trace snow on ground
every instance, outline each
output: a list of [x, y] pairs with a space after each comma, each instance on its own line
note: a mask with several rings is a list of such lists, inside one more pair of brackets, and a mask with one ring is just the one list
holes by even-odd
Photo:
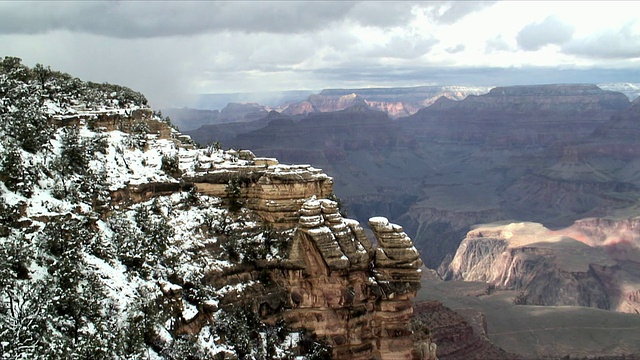
[[[177, 157], [180, 171], [193, 175], [198, 171], [223, 172], [234, 171], [250, 165], [250, 161], [238, 159], [237, 154], [213, 149], [196, 149], [180, 146], [175, 139], [162, 139], [155, 135], [147, 135], [142, 138], [117, 130], [110, 131], [92, 130], [86, 125], [80, 125], [78, 134], [82, 139], [105, 140], [107, 151], [92, 153], [88, 166], [92, 173], [104, 173], [106, 188], [112, 192], [126, 187], [157, 182], [179, 182], [162, 169], [163, 157]], [[160, 211], [160, 216], [165, 218], [172, 231], [168, 251], [179, 259], [176, 271], [180, 276], [230, 268], [234, 265], [228, 261], [210, 256], [205, 250], [219, 240], [209, 232], [203, 231], [203, 224], [207, 221], [213, 226], [226, 226], [233, 230], [252, 229], [243, 240], [255, 243], [264, 242], [264, 234], [252, 231], [259, 226], [256, 222], [247, 220], [240, 223], [222, 224], [227, 211], [221, 208], [221, 199], [198, 194], [197, 205], [185, 206], [192, 194], [177, 193], [133, 205], [121, 210], [126, 219], [135, 224], [136, 210], [143, 206], [157, 206]], [[88, 200], [54, 196], [58, 181], [52, 174], [51, 164], [61, 154], [64, 129], [58, 128], [48, 147], [34, 154], [22, 151], [23, 160], [29, 164], [44, 164], [43, 168], [30, 196], [25, 196], [9, 190], [4, 183], [0, 182], [0, 201], [13, 206], [23, 203], [34, 233], [27, 236], [34, 239], [45, 226], [46, 218], [63, 215], [78, 219], [90, 214], [94, 217], [97, 236], [106, 241], [111, 241], [115, 234], [108, 220], [98, 218]], [[140, 296], [141, 289], [159, 291], [157, 278], [144, 278], [127, 268], [118, 258], [108, 259], [84, 252], [83, 257], [89, 270], [98, 275], [107, 293], [107, 302], [112, 302], [121, 314], [131, 310], [132, 303]], [[44, 113], [58, 120], [116, 114], [126, 116], [139, 107], [119, 108], [99, 107], [91, 110], [81, 104], [70, 106], [46, 100], [43, 107]], [[329, 178], [326, 174], [308, 165], [278, 165], [268, 165], [269, 170], [280, 176], [291, 176], [302, 179]], [[217, 344], [220, 339], [211, 334], [202, 334], [198, 339], [200, 347], [212, 354], [223, 352], [234, 353], [227, 346]], [[215, 291], [217, 296], [236, 293], [240, 298], [245, 289], [254, 285], [254, 280], [249, 282], [225, 286]], [[47, 267], [34, 263], [29, 269], [33, 280], [47, 278]], [[183, 302], [183, 318], [190, 319], [197, 315], [198, 310], [195, 305]], [[174, 341], [167, 328], [159, 328], [158, 333], [168, 342]], [[298, 343], [300, 335], [292, 332], [285, 343], [293, 346]], [[62, 180], [68, 182], [85, 180], [84, 175], [72, 174]], [[275, 259], [280, 255], [277, 249], [272, 249], [267, 259]], [[148, 354], [151, 359], [162, 357], [149, 349]], [[218, 306], [218, 299], [210, 299], [205, 304]]]
[[108, 298], [113, 299], [117, 302], [117, 306], [118, 310], [123, 311], [127, 309], [135, 297], [138, 289], [142, 284], [139, 278], [127, 276], [126, 269], [121, 263], [110, 264], [103, 260], [95, 256], [85, 253], [85, 260], [89, 266], [93, 267], [97, 273], [101, 275], [101, 278], [108, 292]]

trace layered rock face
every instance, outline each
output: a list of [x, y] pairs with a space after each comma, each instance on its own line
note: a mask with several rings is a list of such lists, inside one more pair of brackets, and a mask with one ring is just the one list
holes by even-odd
[[[159, 178], [151, 182], [128, 183], [111, 194], [112, 202], [120, 206], [129, 205], [188, 191], [220, 199], [230, 219], [237, 216], [229, 226], [236, 227], [239, 235], [247, 238], [260, 237], [266, 228], [278, 231], [292, 241], [280, 256], [236, 263], [204, 271], [203, 283], [219, 289], [237, 287], [237, 290], [220, 291], [218, 300], [198, 303], [195, 316], [185, 317], [185, 290], [195, 286], [185, 281], [172, 279], [179, 284], [162, 281], [159, 285], [165, 300], [174, 313], [172, 333], [176, 335], [197, 334], [208, 324], [214, 324], [215, 312], [237, 301], [239, 296], [246, 298], [266, 322], [274, 324], [281, 320], [292, 330], [306, 330], [331, 347], [334, 359], [411, 359], [418, 356], [409, 325], [413, 312], [411, 300], [420, 287], [422, 261], [417, 250], [401, 227], [390, 223], [386, 218], [372, 218], [370, 224], [376, 237], [375, 248], [358, 221], [343, 218], [336, 202], [326, 198], [333, 196], [333, 179], [311, 165], [283, 165], [273, 158], [259, 158], [249, 150], [228, 151], [222, 156], [211, 157], [195, 151], [178, 152], [175, 176]], [[100, 113], [93, 122], [103, 128], [130, 130], [139, 121], [144, 121], [150, 128], [148, 148], [166, 142], [191, 150], [191, 145], [181, 143], [179, 135], [165, 123], [149, 119], [151, 111], [134, 114]], [[224, 251], [214, 247], [225, 241], [221, 235], [216, 242], [198, 250], [206, 258], [210, 252]], [[68, 117], [59, 121], [78, 122], [87, 120], [83, 118]]]
[[519, 290], [523, 293], [517, 301], [522, 304], [543, 305], [563, 305], [586, 306], [632, 313], [640, 309], [636, 294], [640, 286], [640, 279], [637, 275], [638, 266], [624, 260], [617, 260], [614, 254], [609, 253], [602, 247], [590, 246], [585, 243], [586, 231], [581, 232], [583, 241], [579, 241], [569, 235], [579, 234], [576, 228], [554, 231], [549, 230], [537, 223], [514, 223], [506, 225], [499, 224], [480, 226], [469, 232], [457, 251], [446, 272], [445, 278], [472, 281], [480, 281], [495, 285], [497, 289]]
[[255, 158], [251, 152], [244, 152], [254, 165], [230, 166], [217, 166], [213, 165], [214, 169], [208, 169], [191, 176], [184, 176], [183, 179], [196, 187], [197, 191], [207, 195], [225, 198], [256, 212], [262, 218], [276, 228], [291, 228], [297, 224], [300, 209], [305, 200], [313, 196], [327, 197], [333, 193], [333, 179], [325, 174], [320, 170], [307, 165], [281, 165], [274, 158]]
[[[638, 187], [614, 173], [624, 160], [608, 161], [601, 157], [592, 162], [580, 155], [579, 141], [590, 136], [594, 130], [609, 124], [612, 116], [629, 106], [628, 99], [622, 94], [602, 90], [592, 85], [545, 85], [541, 86], [521, 86], [492, 89], [487, 95], [471, 96], [457, 102], [443, 99], [411, 116], [399, 120], [399, 125], [422, 146], [422, 152], [437, 155], [432, 175], [423, 179], [422, 195], [399, 220], [403, 223], [421, 249], [433, 249], [425, 260], [432, 269], [438, 267], [458, 244], [472, 225], [504, 219], [518, 219], [542, 222], [560, 227], [568, 226], [577, 219], [604, 215], [633, 205]], [[627, 168], [618, 174], [633, 173]]]
[[623, 218], [637, 215], [637, 195], [640, 190], [640, 180], [637, 175], [639, 167], [636, 160], [640, 150], [636, 140], [640, 130], [640, 103], [636, 102], [623, 111], [615, 113], [610, 119], [600, 125], [588, 136], [566, 143], [558, 143], [535, 155], [521, 159], [535, 165], [526, 173], [505, 189], [503, 195], [508, 207], [516, 211], [530, 207], [538, 210], [538, 218], [529, 218], [538, 221], [544, 221], [555, 226], [566, 226], [577, 219], [610, 216]]
[[638, 166], [634, 160], [640, 155], [640, 146], [636, 140], [640, 134], [640, 100], [635, 100], [626, 110], [615, 113], [609, 120], [598, 127], [587, 137], [578, 141], [560, 146], [563, 156], [563, 163], [571, 162], [575, 164], [580, 164], [583, 168], [588, 169], [587, 164], [591, 166], [590, 173], [599, 175], [599, 180], [613, 180], [633, 183], [637, 186], [639, 185], [637, 177], [633, 175], [637, 170]]
[[[350, 213], [361, 222], [379, 214], [404, 226], [422, 252], [425, 263], [435, 269], [452, 256], [471, 225], [507, 219], [542, 222], [555, 227], [564, 227], [583, 217], [600, 217], [634, 206], [639, 188], [635, 157], [637, 145], [631, 140], [616, 145], [616, 134], [631, 133], [637, 118], [631, 110], [618, 114], [630, 104], [623, 94], [602, 90], [592, 85], [546, 85], [497, 88], [485, 95], [469, 96], [459, 102], [443, 99], [411, 116], [392, 121], [382, 112], [369, 111], [361, 104], [343, 111], [328, 113], [316, 112], [298, 117], [273, 114], [262, 120], [259, 127], [224, 141], [224, 145], [252, 149], [260, 156], [271, 156], [287, 162], [306, 163], [321, 167], [335, 178], [335, 191], [346, 203]], [[366, 93], [354, 92], [369, 102], [391, 103], [410, 94], [371, 90]], [[320, 94], [325, 97], [342, 97], [355, 93], [347, 90], [328, 90]], [[207, 138], [202, 134], [192, 133], [194, 137]], [[585, 156], [587, 152], [598, 156]]]
[[447, 108], [456, 108], [459, 112], [474, 108], [481, 111], [490, 110], [496, 110], [514, 113], [557, 111], [571, 112], [576, 111], [586, 111], [607, 109], [618, 110], [626, 108], [629, 101], [627, 97], [617, 92], [603, 90], [596, 85], [580, 84], [556, 84], [554, 85], [534, 85], [503, 87], [491, 89], [488, 94], [480, 96], [471, 96], [460, 104], [454, 104], [450, 101], [444, 101], [434, 104], [433, 110], [441, 110]]
[[272, 115], [267, 126], [240, 135], [228, 143], [233, 146], [239, 148], [250, 148], [258, 155], [275, 157], [291, 163], [310, 163], [329, 171], [338, 163], [348, 161], [348, 153], [359, 152], [363, 153], [376, 152], [386, 149], [406, 148], [412, 146], [412, 139], [402, 136], [394, 127], [385, 113], [371, 110], [365, 106], [355, 105], [342, 111], [327, 113], [312, 113], [301, 118]]
[[218, 124], [255, 121], [266, 116], [271, 108], [254, 103], [235, 103], [231, 102], [220, 110], [206, 110], [186, 108], [175, 109], [162, 109], [163, 115], [171, 117], [173, 123], [179, 127], [183, 131], [196, 129], [203, 126]]
[[403, 121], [403, 127], [412, 132], [418, 131], [425, 136], [441, 141], [445, 139], [466, 143], [480, 143], [495, 147], [536, 146], [547, 145], [557, 140], [567, 141], [588, 135], [617, 111], [625, 109], [629, 103], [628, 98], [622, 94], [603, 90], [594, 85], [543, 85], [539, 86], [518, 86], [492, 89], [488, 94], [479, 96], [470, 96], [458, 102], [443, 98]]
[[326, 112], [339, 111], [355, 105], [364, 105], [366, 100], [354, 93], [351, 93], [340, 96], [312, 95], [305, 101], [289, 105], [282, 113], [286, 115], [296, 115], [314, 112]]
[[[251, 152], [241, 151], [237, 155], [240, 159], [254, 163], [235, 167], [216, 164], [201, 164], [202, 168], [193, 175], [183, 176], [183, 180], [192, 184], [198, 193], [223, 198], [231, 206], [236, 202], [256, 216], [265, 224], [276, 229], [289, 231], [292, 240], [285, 256], [279, 260], [260, 261], [254, 266], [234, 268], [222, 273], [210, 274], [212, 281], [226, 281], [230, 284], [250, 283], [260, 277], [268, 277], [275, 288], [255, 292], [256, 309], [262, 309], [266, 321], [275, 322], [282, 318], [292, 329], [306, 329], [330, 345], [335, 359], [410, 359], [417, 356], [409, 324], [413, 312], [411, 300], [419, 289], [422, 263], [418, 252], [400, 226], [389, 223], [386, 218], [372, 218], [369, 223], [376, 237], [377, 247], [374, 247], [357, 221], [343, 218], [336, 202], [326, 199], [332, 192], [333, 179], [309, 165], [280, 165], [275, 159], [254, 157]], [[194, 319], [206, 319], [204, 308]], [[193, 320], [194, 325], [206, 320]]]
[[[605, 247], [616, 259], [625, 258], [633, 260], [634, 250], [640, 250], [640, 217], [626, 219], [600, 218], [589, 218], [578, 220], [570, 227], [563, 231], [568, 233], [574, 238], [591, 246]], [[629, 257], [625, 257], [625, 252], [629, 252]]]
[[421, 262], [417, 251], [399, 226], [390, 224], [383, 218], [372, 219], [370, 224], [380, 230], [375, 234], [379, 245], [375, 251], [358, 222], [342, 218], [334, 202], [327, 200], [310, 200], [302, 206], [299, 225], [289, 258], [294, 269], [285, 271], [283, 279], [291, 294], [292, 308], [284, 312], [284, 317], [293, 327], [310, 329], [319, 336], [326, 338], [333, 349], [334, 357], [338, 359], [408, 359], [413, 357], [415, 351], [408, 323], [412, 314], [411, 299], [419, 288]]

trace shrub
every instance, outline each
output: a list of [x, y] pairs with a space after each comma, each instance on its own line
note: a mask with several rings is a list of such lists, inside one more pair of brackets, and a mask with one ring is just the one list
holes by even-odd
[[526, 294], [522, 291], [513, 299], [513, 303], [516, 305], [527, 305], [527, 298]]
[[169, 175], [175, 177], [180, 177], [182, 173], [179, 167], [179, 158], [177, 154], [173, 155], [163, 155], [161, 162], [161, 170], [162, 170]]
[[233, 212], [237, 212], [243, 207], [243, 203], [240, 201], [241, 191], [241, 181], [237, 178], [233, 178], [228, 181], [225, 190], [226, 195], [229, 205], [229, 210]]

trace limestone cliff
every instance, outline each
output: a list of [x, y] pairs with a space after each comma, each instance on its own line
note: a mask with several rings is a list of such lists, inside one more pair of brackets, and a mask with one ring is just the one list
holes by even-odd
[[413, 134], [417, 132], [437, 141], [455, 141], [461, 143], [475, 143], [493, 147], [505, 148], [548, 145], [557, 140], [567, 141], [588, 135], [596, 128], [604, 123], [617, 111], [624, 110], [630, 103], [624, 94], [601, 90], [594, 85], [570, 85], [515, 86], [494, 88], [488, 94], [477, 96], [470, 96], [460, 101], [453, 101], [443, 97], [432, 105], [403, 120], [403, 126]]
[[[271, 324], [283, 319], [290, 328], [309, 331], [331, 347], [334, 359], [409, 359], [417, 356], [409, 324], [413, 311], [411, 300], [419, 289], [422, 263], [418, 252], [402, 228], [381, 217], [371, 218], [369, 224], [375, 236], [375, 248], [358, 221], [343, 218], [336, 202], [328, 199], [333, 195], [333, 179], [311, 165], [283, 165], [273, 158], [258, 158], [249, 150], [226, 152], [232, 161], [223, 161], [203, 156], [180, 175], [179, 180], [132, 185], [111, 194], [116, 203], [138, 203], [177, 192], [190, 190], [207, 197], [220, 198], [231, 211], [227, 216], [255, 223], [237, 230], [246, 238], [259, 236], [265, 227], [285, 236], [288, 245], [278, 257], [257, 257], [204, 273], [205, 283], [221, 288], [228, 286], [247, 286], [248, 290], [221, 295], [220, 307], [230, 306], [240, 294]], [[189, 319], [179, 315], [176, 319], [176, 333], [199, 333], [204, 325], [212, 321], [216, 309], [199, 302], [196, 315]], [[183, 307], [182, 288], [194, 286], [183, 280], [173, 280], [175, 290], [162, 290], [181, 315]], [[193, 162], [194, 157], [178, 155], [179, 163]], [[247, 258], [248, 254], [238, 254], [242, 258]]]
[[299, 228], [295, 236], [290, 260], [299, 267], [285, 272], [282, 279], [291, 296], [291, 309], [284, 312], [284, 318], [295, 328], [306, 328], [326, 339], [333, 348], [334, 359], [408, 359], [414, 356], [414, 345], [408, 323], [412, 315], [411, 299], [419, 287], [421, 261], [416, 251], [400, 227], [390, 224], [383, 218], [372, 219], [370, 224], [378, 229], [376, 236], [379, 246], [375, 251], [357, 221], [342, 219], [334, 202], [326, 200], [310, 200], [303, 205]]

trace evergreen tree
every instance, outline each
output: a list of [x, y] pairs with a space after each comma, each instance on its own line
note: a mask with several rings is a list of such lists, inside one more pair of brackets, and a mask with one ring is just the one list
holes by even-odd
[[8, 57], [0, 58], [0, 74], [5, 75], [10, 79], [24, 83], [28, 82], [30, 78], [30, 73], [28, 67], [22, 64], [22, 60], [20, 58], [7, 56]]
[[43, 340], [48, 348], [47, 355], [53, 358], [85, 358], [97, 356], [99, 358], [111, 358], [117, 349], [114, 336], [118, 331], [118, 325], [111, 319], [114, 315], [109, 306], [104, 285], [96, 273], [87, 263], [85, 259], [86, 246], [93, 242], [95, 236], [83, 222], [58, 218], [50, 221], [43, 230], [43, 242], [50, 255], [47, 283], [49, 288], [51, 301], [47, 304], [48, 319], [47, 326], [49, 330]]
[[261, 348], [261, 336], [260, 338], [261, 321], [257, 315], [248, 304], [237, 304], [236, 306], [218, 311], [214, 325], [214, 329], [217, 333], [228, 345], [232, 347], [240, 359], [246, 359]]
[[32, 70], [33, 77], [37, 80], [43, 92], [46, 90], [46, 86], [53, 73], [50, 67], [49, 66], [45, 67], [41, 64], [37, 63], [35, 66]]
[[84, 174], [88, 168], [89, 158], [86, 145], [82, 140], [79, 134], [79, 130], [77, 126], [64, 127], [61, 138], [60, 169], [63, 175], [78, 174]]
[[177, 154], [172, 155], [163, 155], [161, 161], [161, 170], [170, 175], [174, 177], [181, 177], [182, 172], [179, 168], [179, 159]]
[[41, 103], [42, 93], [38, 88], [19, 81], [15, 79], [15, 73], [8, 76], [0, 76], [0, 89], [10, 106], [4, 106], [0, 108], [0, 123], [10, 137], [11, 135], [18, 145], [28, 152], [35, 153], [47, 145], [53, 133], [53, 128], [49, 123], [47, 118], [41, 109]]
[[14, 205], [10, 205], [0, 201], [0, 240], [4, 237], [8, 237], [10, 235], [13, 228], [18, 227], [16, 222], [21, 216], [18, 206]]
[[37, 170], [37, 166], [32, 167], [27, 165], [24, 160], [20, 149], [19, 149], [10, 145], [5, 151], [5, 155], [0, 161], [0, 181], [3, 181], [9, 190], [20, 193], [25, 196], [29, 197], [37, 180], [38, 173]]
[[45, 331], [47, 315], [45, 304], [48, 299], [45, 295], [45, 284], [41, 282], [32, 282], [21, 280], [11, 280], [0, 285], [0, 358], [7, 359], [43, 359], [44, 347], [41, 337]]

